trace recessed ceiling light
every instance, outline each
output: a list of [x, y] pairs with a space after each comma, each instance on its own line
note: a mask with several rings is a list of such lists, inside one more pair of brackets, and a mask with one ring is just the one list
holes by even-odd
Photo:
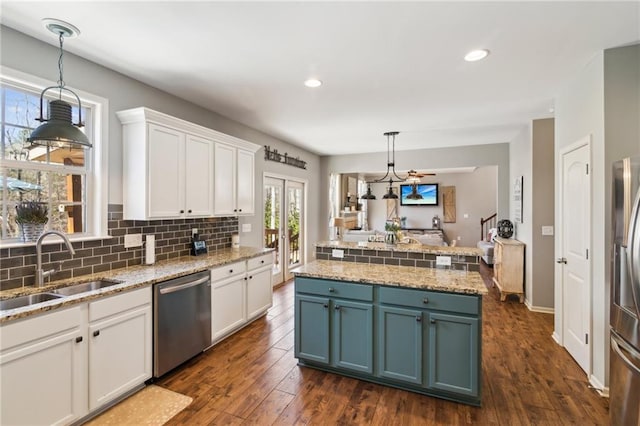
[[318, 87], [322, 85], [322, 81], [315, 79], [311, 78], [313, 79], [307, 79], [304, 83], [305, 86], [307, 87], [314, 88]]
[[476, 61], [483, 59], [488, 56], [489, 52], [490, 51], [485, 49], [481, 49], [479, 50], [475, 50], [471, 51], [465, 55], [464, 59], [469, 62]]

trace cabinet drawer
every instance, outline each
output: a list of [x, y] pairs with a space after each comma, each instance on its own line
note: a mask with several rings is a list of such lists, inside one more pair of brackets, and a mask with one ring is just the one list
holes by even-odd
[[339, 282], [337, 281], [298, 277], [295, 281], [296, 292], [341, 298], [352, 299], [367, 301], [373, 301], [373, 286], [360, 284]]
[[112, 296], [89, 303], [89, 321], [91, 322], [117, 314], [143, 305], [150, 304], [152, 299], [151, 292], [151, 286]]
[[268, 253], [268, 254], [253, 258], [247, 260], [248, 270], [252, 270], [263, 266], [271, 265], [273, 262], [273, 253]]
[[452, 294], [429, 291], [400, 288], [384, 287], [379, 287], [379, 297], [380, 303], [419, 308], [434, 310], [443, 310], [461, 313], [472, 314], [480, 314], [480, 305], [476, 296]]
[[239, 262], [233, 263], [218, 267], [211, 270], [211, 278], [212, 282], [218, 281], [226, 278], [245, 273], [246, 271], [246, 261], [241, 261]]

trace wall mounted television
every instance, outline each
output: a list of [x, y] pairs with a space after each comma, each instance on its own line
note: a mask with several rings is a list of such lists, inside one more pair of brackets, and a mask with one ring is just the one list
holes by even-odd
[[412, 194], [412, 184], [404, 184], [400, 185], [400, 204], [403, 206], [438, 206], [439, 192], [438, 184], [434, 183], [429, 184], [416, 184], [416, 193], [421, 195], [422, 199], [413, 199], [408, 197]]

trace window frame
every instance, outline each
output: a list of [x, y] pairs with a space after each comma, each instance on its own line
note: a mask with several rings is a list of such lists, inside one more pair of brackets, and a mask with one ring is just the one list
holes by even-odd
[[[108, 175], [108, 143], [109, 115], [109, 102], [107, 98], [92, 94], [79, 89], [68, 87], [78, 95], [84, 107], [91, 109], [93, 118], [92, 123], [92, 133], [91, 137], [93, 148], [88, 151], [86, 177], [86, 203], [87, 207], [86, 216], [86, 228], [83, 233], [67, 235], [71, 241], [78, 241], [111, 238], [107, 232]], [[40, 93], [45, 87], [56, 86], [56, 82], [19, 71], [8, 67], [0, 66], [0, 81], [17, 89]], [[34, 243], [27, 243], [10, 239], [0, 240], [0, 248], [34, 245]], [[19, 161], [0, 159], [2, 167], [13, 168], [25, 163]], [[61, 172], [64, 169], [56, 169]]]

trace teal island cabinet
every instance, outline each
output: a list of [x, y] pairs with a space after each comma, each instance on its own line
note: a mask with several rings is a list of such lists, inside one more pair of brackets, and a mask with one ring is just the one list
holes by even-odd
[[317, 260], [295, 270], [295, 355], [302, 365], [472, 405], [481, 405], [481, 346], [482, 296], [487, 290], [477, 272], [337, 262]]

